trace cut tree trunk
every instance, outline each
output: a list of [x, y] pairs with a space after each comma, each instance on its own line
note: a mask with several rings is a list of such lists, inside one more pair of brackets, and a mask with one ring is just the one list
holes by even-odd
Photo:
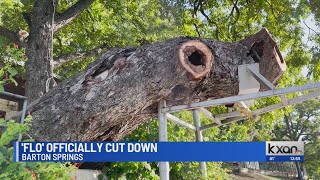
[[255, 63], [259, 61], [261, 74], [275, 85], [285, 70], [285, 65], [275, 43], [266, 29], [262, 29], [260, 32], [241, 41], [233, 43], [218, 42], [210, 39], [186, 38], [177, 38], [136, 48], [122, 48], [112, 49], [87, 68], [84, 72], [52, 89], [33, 104], [29, 109], [33, 117], [33, 122], [31, 134], [36, 140], [43, 141], [117, 141], [157, 114], [157, 105], [160, 99], [165, 99], [168, 105], [175, 105], [236, 95], [238, 94], [239, 83], [237, 70], [239, 65]]

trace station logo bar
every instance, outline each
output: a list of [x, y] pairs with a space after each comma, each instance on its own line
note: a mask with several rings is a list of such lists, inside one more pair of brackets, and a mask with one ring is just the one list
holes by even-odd
[[304, 142], [300, 141], [270, 141], [266, 142], [266, 155], [269, 156], [303, 156], [304, 154]]

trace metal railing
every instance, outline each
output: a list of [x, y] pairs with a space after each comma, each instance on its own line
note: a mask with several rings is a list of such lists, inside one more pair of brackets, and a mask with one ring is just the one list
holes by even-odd
[[[161, 100], [158, 107], [159, 131], [159, 142], [168, 142], [167, 129], [167, 119], [177, 124], [195, 132], [196, 140], [200, 142], [202, 141], [202, 131], [215, 127], [250, 118], [257, 120], [258, 115], [262, 114], [291, 105], [299, 103], [320, 96], [320, 83], [312, 83], [298, 86], [283, 88], [275, 88], [272, 83], [260, 74], [258, 70], [253, 68], [257, 64], [250, 64], [246, 65], [242, 65], [241, 70], [245, 69], [248, 74], [261, 84], [267, 91], [245, 94], [217, 99], [193, 103], [184, 105], [180, 105], [167, 107], [165, 101]], [[268, 97], [272, 97], [275, 96], [279, 96], [282, 102], [251, 111], [245, 102], [248, 101]], [[205, 108], [220, 105], [237, 103], [241, 105], [240, 110], [222, 114], [214, 115]], [[182, 111], [183, 110], [193, 110], [194, 125], [188, 123], [169, 113]], [[169, 162], [159, 162], [160, 180], [169, 180]], [[201, 112], [206, 117], [212, 120], [212, 123], [201, 126], [200, 119], [198, 113]], [[207, 175], [205, 162], [200, 162], [200, 166], [202, 173], [206, 178]], [[294, 93], [301, 92], [300, 96], [290, 99], [286, 99], [286, 94]], [[301, 91], [312, 91], [306, 94]]]

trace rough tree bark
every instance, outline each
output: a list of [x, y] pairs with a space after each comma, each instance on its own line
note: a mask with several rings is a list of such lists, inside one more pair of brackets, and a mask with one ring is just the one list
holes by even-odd
[[[26, 47], [26, 52], [28, 59], [26, 66], [26, 95], [29, 102], [33, 102], [35, 100], [39, 98], [44, 94], [48, 92], [55, 84], [53, 77], [53, 69], [54, 65], [53, 60], [53, 37], [54, 33], [69, 23], [74, 19], [84, 10], [92, 4], [95, 0], [79, 0], [65, 11], [62, 13], [56, 12], [56, 6], [57, 0], [39, 0], [34, 2], [33, 11], [29, 14], [24, 12], [24, 17], [30, 29], [27, 46]], [[12, 34], [6, 33], [6, 37], [12, 41], [14, 37]], [[0, 28], [0, 34], [4, 30]]]
[[54, 81], [53, 76], [53, 39], [54, 17], [54, 11], [55, 6], [54, 4], [54, 0], [49, 0], [45, 1], [35, 1], [31, 22], [29, 22], [30, 29], [26, 52], [28, 59], [26, 66], [26, 95], [28, 98], [29, 102], [36, 100], [49, 90], [53, 85]]
[[29, 109], [33, 116], [33, 124], [31, 133], [34, 138], [41, 141], [101, 141], [105, 140], [114, 141], [119, 140], [143, 123], [157, 114], [157, 102], [162, 99], [166, 100], [168, 105], [174, 105], [230, 96], [238, 94], [238, 76], [237, 69], [239, 65], [254, 63], [259, 60], [261, 74], [274, 84], [279, 80], [286, 66], [279, 52], [275, 43], [266, 29], [262, 29], [260, 32], [241, 41], [233, 43], [218, 42], [210, 39], [184, 38], [177, 38], [162, 42], [134, 48], [120, 48], [112, 49], [87, 68], [85, 72], [57, 86], [36, 101]]

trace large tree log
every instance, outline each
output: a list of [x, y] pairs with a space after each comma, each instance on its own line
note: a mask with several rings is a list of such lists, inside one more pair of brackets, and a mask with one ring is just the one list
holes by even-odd
[[254, 63], [259, 60], [261, 74], [274, 84], [278, 81], [286, 67], [274, 41], [266, 29], [262, 29], [260, 32], [241, 41], [234, 43], [219, 42], [209, 39], [187, 38], [177, 38], [136, 48], [119, 48], [113, 49], [106, 53], [99, 59], [88, 67], [86, 71], [56, 87], [42, 97], [36, 104], [31, 106], [30, 111], [33, 116], [32, 136], [37, 140], [46, 141], [100, 141], [107, 140], [115, 141], [119, 140], [143, 123], [156, 115], [158, 100], [166, 99], [168, 105], [173, 105], [237, 95], [239, 90], [238, 74], [237, 69], [239, 65]]

